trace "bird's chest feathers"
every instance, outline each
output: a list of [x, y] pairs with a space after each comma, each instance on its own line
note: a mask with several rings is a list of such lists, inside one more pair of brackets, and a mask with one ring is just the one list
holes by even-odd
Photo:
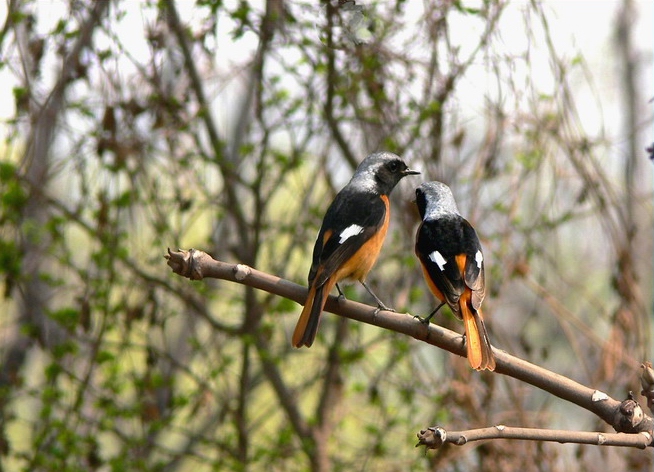
[[367, 274], [371, 269], [377, 260], [387, 233], [390, 219], [390, 208], [388, 196], [382, 194], [381, 198], [385, 206], [384, 218], [377, 231], [366, 241], [362, 245], [356, 252], [338, 271], [337, 279], [348, 279], [353, 281], [364, 280]]

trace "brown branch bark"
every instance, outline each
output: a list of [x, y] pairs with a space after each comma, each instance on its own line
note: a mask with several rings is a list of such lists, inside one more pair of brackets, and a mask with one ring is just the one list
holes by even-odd
[[[647, 432], [651, 435], [654, 423], [651, 417], [645, 415], [639, 405], [631, 398], [621, 402], [600, 391], [591, 388], [495, 348], [497, 365], [495, 373], [509, 376], [532, 385], [579, 406], [595, 414], [618, 432], [633, 433]], [[300, 304], [305, 302], [308, 289], [290, 281], [262, 272], [242, 264], [231, 264], [215, 260], [203, 252], [192, 249], [189, 251], [167, 252], [168, 265], [178, 274], [196, 281], [205, 278], [217, 278], [243, 284], [293, 300]], [[412, 315], [382, 311], [376, 312], [376, 308], [360, 303], [330, 296], [325, 307], [327, 311], [352, 319], [408, 335], [427, 343], [461, 356], [465, 356], [465, 347], [459, 334], [434, 324], [425, 326]]]

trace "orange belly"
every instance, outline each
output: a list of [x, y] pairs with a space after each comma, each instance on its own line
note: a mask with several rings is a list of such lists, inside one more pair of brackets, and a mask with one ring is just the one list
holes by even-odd
[[383, 201], [386, 208], [384, 220], [378, 232], [363, 244], [359, 250], [342, 266], [335, 272], [335, 280], [340, 281], [340, 280], [349, 279], [363, 281], [368, 273], [374, 265], [380, 253], [388, 228], [390, 219], [389, 196], [383, 195], [380, 197]]

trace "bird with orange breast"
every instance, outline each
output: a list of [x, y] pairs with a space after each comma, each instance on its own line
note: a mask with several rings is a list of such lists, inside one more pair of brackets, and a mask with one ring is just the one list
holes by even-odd
[[390, 208], [389, 195], [403, 177], [420, 173], [410, 169], [400, 157], [390, 152], [378, 152], [370, 155], [361, 162], [350, 181], [337, 195], [327, 210], [314, 247], [312, 265], [308, 276], [309, 290], [307, 299], [294, 331], [292, 342], [293, 347], [311, 346], [317, 333], [320, 317], [329, 294], [335, 285], [342, 296], [338, 282], [344, 280], [358, 280], [376, 301], [380, 309], [389, 310], [365, 283], [365, 278], [377, 260], [388, 229], [390, 218]]

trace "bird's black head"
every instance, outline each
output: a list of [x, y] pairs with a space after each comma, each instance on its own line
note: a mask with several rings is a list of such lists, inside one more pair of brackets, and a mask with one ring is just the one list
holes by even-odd
[[398, 156], [389, 152], [380, 152], [369, 155], [358, 167], [355, 177], [359, 177], [363, 183], [367, 183], [373, 185], [379, 193], [388, 195], [402, 178], [408, 175], [414, 175], [421, 172], [410, 169], [404, 161]]

